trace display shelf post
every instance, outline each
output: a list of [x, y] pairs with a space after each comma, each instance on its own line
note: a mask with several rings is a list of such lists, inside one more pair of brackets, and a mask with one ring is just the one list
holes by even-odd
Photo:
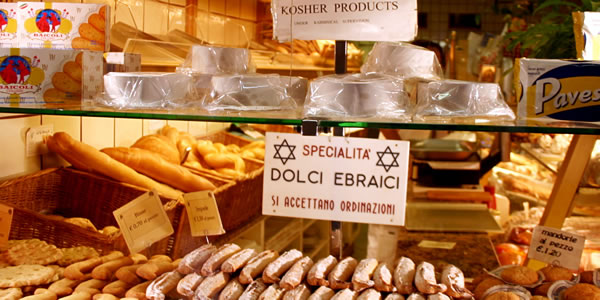
[[[590, 158], [590, 154], [593, 149], [598, 136], [592, 135], [574, 135], [558, 173], [551, 195], [545, 207], [543, 216], [540, 221], [539, 225], [558, 229], [562, 228], [564, 221], [571, 213], [574, 203], [575, 195], [580, 183]], [[537, 260], [529, 260], [528, 265], [537, 270], [545, 265]]]

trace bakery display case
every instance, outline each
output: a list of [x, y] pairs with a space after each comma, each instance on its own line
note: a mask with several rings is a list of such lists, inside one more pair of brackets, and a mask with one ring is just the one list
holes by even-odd
[[[378, 43], [361, 69], [363, 51], [351, 44], [344, 60], [334, 54], [348, 44], [327, 40], [274, 42], [263, 12], [269, 1], [149, 1], [113, 3], [113, 16], [106, 12], [90, 18], [86, 26], [103, 18], [110, 26], [110, 46], [113, 51], [140, 54], [138, 63], [129, 66], [125, 54], [120, 67], [82, 68], [91, 79], [103, 78], [103, 92], [90, 97], [81, 93], [93, 81], [79, 78], [73, 91], [63, 91], [59, 87], [73, 82], [54, 80], [53, 101], [26, 101], [13, 90], [0, 103], [0, 139], [7, 140], [0, 176], [0, 295], [13, 299], [429, 299], [547, 299], [558, 300], [598, 298], [600, 205], [599, 128], [596, 122], [523, 119], [509, 107], [498, 84], [446, 80], [434, 52], [404, 43]], [[263, 189], [267, 132], [411, 141], [405, 226], [388, 226], [312, 219], [310, 215], [295, 218], [262, 215]], [[586, 237], [578, 270], [526, 259], [535, 229], [539, 225]], [[213, 202], [220, 234], [197, 234], [197, 218], [190, 210], [208, 210]], [[84, 64], [74, 56], [56, 75], [72, 78], [71, 66]], [[5, 85], [12, 66], [0, 63], [0, 83]], [[142, 11], [166, 7], [166, 12], [153, 20]], [[130, 224], [123, 209], [133, 207], [129, 213], [144, 219]], [[151, 230], [165, 226], [170, 230], [157, 238]], [[197, 191], [208, 191], [204, 197], [190, 198]], [[351, 73], [331, 75], [338, 67]], [[3, 223], [5, 215], [11, 215], [12, 225]], [[161, 26], [165, 19], [176, 25]]]

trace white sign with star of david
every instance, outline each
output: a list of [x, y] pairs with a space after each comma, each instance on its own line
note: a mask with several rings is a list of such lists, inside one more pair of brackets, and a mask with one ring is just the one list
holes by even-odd
[[302, 136], [297, 134], [267, 133], [266, 138], [265, 168], [263, 198], [263, 214], [279, 216], [400, 226], [404, 225], [408, 174], [409, 142], [356, 138], [317, 136]]

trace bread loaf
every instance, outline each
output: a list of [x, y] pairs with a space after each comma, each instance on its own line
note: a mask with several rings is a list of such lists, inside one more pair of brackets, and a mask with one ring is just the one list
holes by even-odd
[[47, 145], [50, 150], [60, 155], [77, 168], [85, 171], [99, 173], [119, 181], [141, 187], [147, 189], [155, 189], [159, 194], [172, 199], [177, 199], [181, 197], [182, 193], [166, 185], [157, 182], [137, 172], [131, 168], [117, 161], [106, 154], [101, 152], [93, 147], [75, 140], [70, 137], [67, 133], [62, 132], [58, 132], [47, 139]]
[[170, 162], [175, 164], [179, 164], [181, 159], [176, 144], [169, 138], [163, 135], [148, 135], [142, 137], [135, 142], [131, 147], [134, 148], [138, 148], [148, 150], [158, 154], [166, 160]]
[[198, 175], [195, 175], [185, 168], [177, 164], [170, 163], [157, 154], [147, 150], [135, 148], [116, 147], [118, 148], [106, 148], [101, 151], [105, 153], [116, 160], [130, 167], [139, 172], [157, 180], [163, 182], [179, 189], [185, 192], [191, 192], [207, 190], [214, 190], [216, 187], [208, 180]]

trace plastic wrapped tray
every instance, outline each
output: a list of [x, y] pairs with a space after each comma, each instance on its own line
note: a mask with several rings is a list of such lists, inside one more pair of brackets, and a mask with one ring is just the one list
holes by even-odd
[[302, 84], [306, 79], [282, 76], [274, 74], [245, 74], [243, 75], [216, 75], [212, 77], [212, 88], [211, 97], [204, 100], [204, 107], [208, 110], [238, 110], [242, 111], [257, 110], [291, 110], [297, 108], [297, 102], [301, 102], [306, 92], [306, 83]]
[[331, 75], [318, 78], [311, 82], [310, 93], [304, 108], [305, 117], [322, 118], [341, 118], [348, 117], [393, 119], [410, 120], [410, 114], [409, 99], [403, 89], [403, 83], [400, 79], [390, 76], [379, 74], [352, 74], [348, 75]]
[[101, 103], [110, 106], [122, 108], [160, 108], [184, 105], [191, 81], [191, 77], [187, 75], [179, 73], [139, 72], [126, 73], [112, 72], [104, 75], [104, 95], [98, 98]]
[[377, 42], [374, 46], [365, 63], [361, 68], [361, 72], [366, 74], [371, 73], [381, 73], [396, 76], [405, 79], [413, 78], [432, 79], [441, 79], [443, 72], [435, 52], [421, 47], [406, 43]]
[[192, 46], [182, 67], [191, 70], [189, 71], [207, 74], [241, 74], [248, 73], [251, 69], [249, 49], [243, 48], [221, 47], [209, 45], [195, 45]]
[[418, 88], [418, 99], [415, 111], [415, 120], [420, 121], [428, 121], [432, 120], [447, 121], [451, 121], [462, 118], [473, 118], [481, 120], [507, 121], [515, 119], [515, 114], [506, 103], [500, 88], [496, 83], [482, 83], [452, 80], [443, 80], [424, 83], [419, 83]]

